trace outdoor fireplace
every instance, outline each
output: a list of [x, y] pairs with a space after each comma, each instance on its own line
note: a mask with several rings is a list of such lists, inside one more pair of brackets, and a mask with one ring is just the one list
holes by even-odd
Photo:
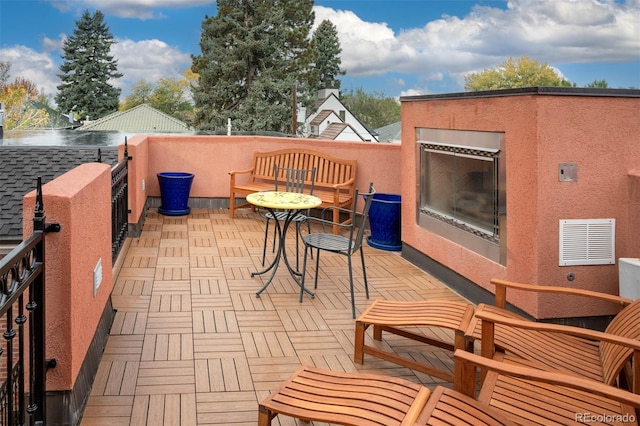
[[478, 253], [496, 262], [506, 264], [506, 204], [504, 160], [505, 156], [504, 134], [499, 132], [490, 132], [417, 128], [418, 167], [420, 171], [418, 175], [418, 222], [420, 226]]

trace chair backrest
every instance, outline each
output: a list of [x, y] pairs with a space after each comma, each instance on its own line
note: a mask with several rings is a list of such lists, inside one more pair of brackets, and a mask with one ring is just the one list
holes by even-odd
[[[613, 319], [606, 328], [605, 332], [635, 340], [640, 339], [640, 299], [637, 299], [620, 311]], [[612, 384], [615, 380], [632, 354], [632, 349], [606, 342], [601, 342], [600, 347], [600, 351], [603, 373], [603, 381], [608, 384]]]
[[[361, 247], [368, 214], [375, 192], [376, 192], [372, 181], [370, 182], [368, 193], [359, 193], [359, 191], [356, 187], [354, 198], [352, 212], [352, 220], [349, 239], [353, 242], [352, 251], [356, 251]], [[364, 205], [361, 211], [358, 211], [358, 206], [359, 194], [364, 198]]]
[[[308, 169], [282, 168], [275, 164], [274, 169], [275, 190], [299, 193], [307, 192], [309, 194], [313, 194], [316, 172], [316, 168]], [[308, 192], [304, 190], [308, 186]]]

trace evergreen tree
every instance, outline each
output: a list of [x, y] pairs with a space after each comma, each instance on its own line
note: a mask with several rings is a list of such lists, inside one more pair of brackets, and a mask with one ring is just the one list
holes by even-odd
[[339, 89], [341, 82], [336, 77], [347, 73], [340, 69], [341, 61], [340, 54], [342, 50], [340, 46], [340, 42], [337, 35], [337, 28], [328, 20], [324, 20], [318, 27], [314, 33], [312, 41], [315, 52], [315, 72], [317, 73], [318, 85], [317, 89], [324, 88], [328, 88]]
[[274, 131], [290, 133], [293, 110], [293, 89], [297, 85], [298, 100], [311, 99], [309, 83], [311, 79], [310, 66], [313, 60], [313, 53], [309, 47], [309, 33], [314, 18], [312, 0], [218, 0], [218, 16], [206, 17], [202, 25], [202, 34], [200, 43], [201, 55], [193, 57], [192, 71], [200, 76], [197, 83], [192, 85], [193, 97], [196, 105], [195, 126], [203, 130], [225, 131], [229, 117], [234, 130], [260, 132]]
[[117, 61], [110, 53], [110, 48], [114, 42], [113, 37], [104, 21], [104, 15], [98, 10], [92, 16], [87, 9], [76, 23], [73, 35], [67, 38], [63, 44], [64, 62], [60, 67], [62, 84], [57, 87], [59, 91], [55, 99], [60, 111], [71, 111], [74, 107], [81, 119], [87, 116], [94, 120], [118, 110], [120, 90], [110, 84], [110, 80], [120, 78], [123, 74], [117, 72]]

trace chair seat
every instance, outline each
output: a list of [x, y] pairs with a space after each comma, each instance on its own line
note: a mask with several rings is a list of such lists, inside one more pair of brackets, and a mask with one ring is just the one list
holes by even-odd
[[[273, 214], [269, 212], [265, 214], [265, 218], [270, 220], [272, 219], [276, 219], [280, 222], [284, 222], [287, 218], [288, 212], [278, 211], [274, 211]], [[307, 220], [307, 216], [303, 214], [297, 214], [292, 220], [292, 222], [303, 222]]]
[[311, 233], [303, 236], [303, 240], [306, 245], [315, 248], [332, 252], [342, 252], [347, 251], [353, 248], [354, 243], [346, 237], [339, 235], [324, 233]]

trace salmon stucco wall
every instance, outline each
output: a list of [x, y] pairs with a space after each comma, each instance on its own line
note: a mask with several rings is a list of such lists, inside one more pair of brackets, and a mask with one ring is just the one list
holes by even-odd
[[[402, 100], [402, 179], [405, 204], [414, 208], [402, 210], [403, 241], [423, 253], [482, 287], [494, 292], [489, 280], [494, 277], [523, 282], [574, 287], [618, 294], [617, 265], [559, 266], [559, 220], [564, 219], [616, 219], [616, 257], [639, 257], [638, 246], [640, 231], [632, 216], [638, 217], [632, 206], [638, 203], [637, 195], [632, 195], [635, 182], [629, 173], [640, 168], [640, 97], [544, 95], [526, 95], [485, 97], [469, 95], [453, 99], [424, 98]], [[499, 264], [418, 226], [416, 219], [418, 206], [416, 131], [419, 127], [444, 129], [501, 132], [505, 135], [506, 157], [506, 230], [507, 248], [506, 265]], [[509, 301], [537, 318], [549, 318], [597, 315], [613, 312], [614, 308], [582, 301], [512, 292], [508, 295]], [[577, 164], [577, 182], [560, 182], [558, 176], [559, 163], [572, 162]], [[576, 278], [572, 281], [568, 280], [569, 272]]]
[[[140, 216], [147, 196], [157, 197], [161, 195], [156, 175], [160, 172], [189, 172], [195, 175], [189, 197], [222, 198], [229, 198], [229, 171], [247, 169], [251, 167], [253, 153], [257, 151], [265, 152], [290, 148], [309, 149], [324, 152], [330, 155], [341, 158], [357, 159], [357, 169], [356, 186], [362, 191], [368, 189], [369, 182], [373, 181], [378, 192], [398, 193], [401, 189], [400, 156], [400, 144], [360, 142], [338, 142], [326, 140], [256, 136], [220, 136], [156, 135], [152, 136], [136, 136], [129, 141], [129, 152], [132, 157], [131, 169], [138, 168], [134, 175], [130, 176], [129, 191], [131, 213], [129, 223], [135, 223]], [[141, 181], [145, 179], [145, 190], [143, 194]]]
[[[111, 262], [111, 174], [109, 165], [96, 163], [86, 163], [43, 185], [43, 204], [47, 223], [58, 223], [61, 227], [60, 232], [45, 234], [46, 276], [46, 357], [56, 359], [56, 367], [47, 371], [47, 391], [67, 391], [72, 389], [108, 301], [113, 285]], [[33, 232], [32, 213], [35, 207], [35, 191], [24, 196], [24, 213], [23, 226], [25, 237]], [[102, 267], [102, 281], [95, 297], [93, 291], [94, 269], [100, 260]]]

